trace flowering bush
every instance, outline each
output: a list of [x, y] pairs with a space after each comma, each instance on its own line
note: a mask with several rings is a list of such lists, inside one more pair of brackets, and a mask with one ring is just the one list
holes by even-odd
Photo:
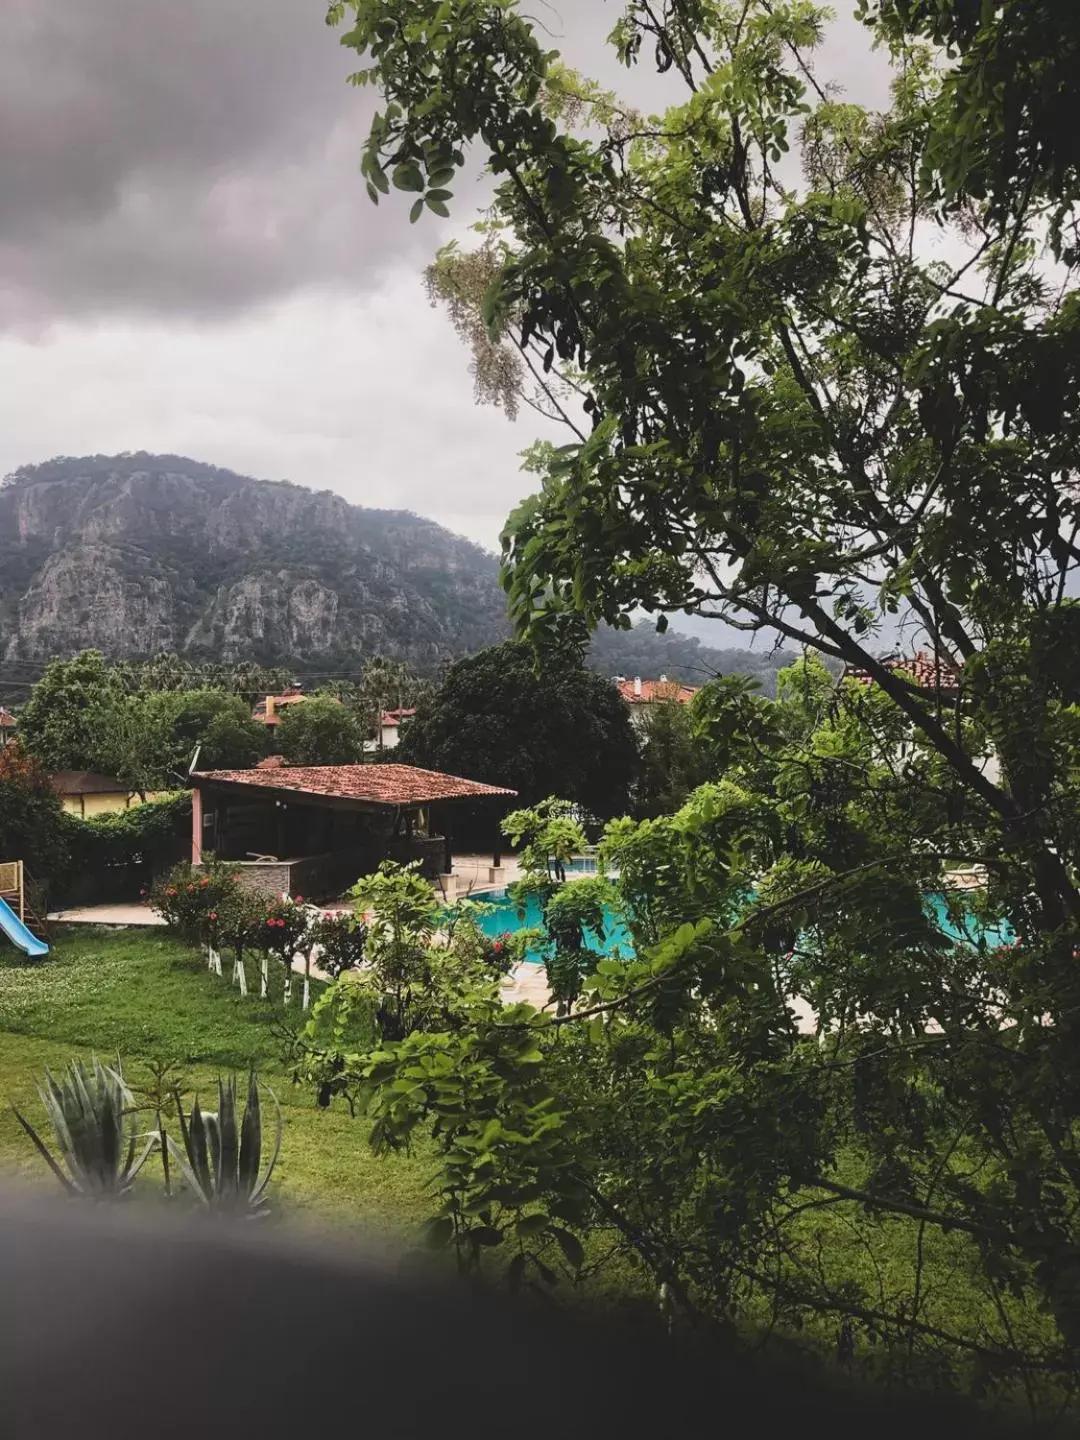
[[309, 938], [313, 945], [318, 948], [317, 965], [335, 980], [343, 973], [360, 965], [364, 961], [368, 929], [364, 922], [350, 913], [336, 914], [326, 912], [312, 924]]
[[234, 903], [240, 889], [232, 867], [222, 862], [212, 861], [197, 869], [188, 864], [179, 865], [153, 887], [150, 896], [152, 908], [173, 928], [198, 943], [216, 946], [223, 922], [222, 918]]
[[287, 897], [262, 905], [257, 932], [251, 942], [254, 946], [280, 959], [288, 966], [304, 940], [309, 927], [308, 917], [298, 903]]

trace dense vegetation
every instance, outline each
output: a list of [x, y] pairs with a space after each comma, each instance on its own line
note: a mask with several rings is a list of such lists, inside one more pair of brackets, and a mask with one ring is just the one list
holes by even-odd
[[595, 675], [576, 659], [537, 668], [530, 648], [520, 644], [508, 643], [482, 651], [451, 666], [440, 686], [420, 706], [393, 757], [397, 760], [513, 789], [528, 803], [556, 792], [604, 819], [625, 809], [637, 762], [637, 749], [626, 704], [612, 682]]
[[[841, 1354], [878, 1352], [887, 1371], [1018, 1395], [1047, 1415], [1075, 1382], [1080, 1341], [1080, 1162], [1077, 953], [1080, 943], [1076, 571], [1080, 233], [1075, 142], [1056, 116], [1077, 102], [1075, 6], [867, 0], [859, 6], [894, 67], [890, 108], [874, 113], [837, 99], [814, 70], [829, 16], [807, 0], [629, 0], [610, 38], [621, 61], [665, 73], [652, 119], [568, 69], [513, 0], [338, 0], [330, 9], [382, 97], [362, 164], [371, 197], [409, 192], [414, 216], [447, 210], [456, 171], [481, 157], [497, 181], [478, 250], [443, 252], [429, 281], [473, 346], [479, 394], [511, 410], [524, 395], [565, 426], [565, 445], [538, 444], [529, 459], [542, 487], [507, 523], [503, 571], [515, 630], [542, 651], [580, 645], [595, 626], [676, 609], [782, 637], [860, 674], [836, 692], [822, 662], [804, 664], [774, 707], [730, 678], [711, 687], [712, 778], [672, 816], [616, 823], [606, 838], [637, 960], [589, 961], [583, 912], [555, 911], [565, 1014], [498, 1016], [478, 998], [449, 1033], [417, 1034], [361, 1067], [385, 1146], [399, 1144], [432, 1114], [445, 1149], [442, 1233], [472, 1256], [508, 1244], [532, 1274], [536, 1238], [614, 1228], [682, 1319], [722, 1326], [762, 1313], [787, 1330], [830, 1324]], [[882, 615], [900, 617], [934, 660], [914, 671], [881, 663], [874, 646]], [[952, 866], [977, 871], [986, 887], [950, 897], [948, 924], [930, 899]], [[794, 1024], [794, 996], [817, 1017], [809, 1037]], [[584, 996], [575, 1000], [569, 956], [578, 949]], [[946, 1313], [960, 1275], [970, 1300]], [[909, 1248], [904, 1265], [891, 1259], [886, 1236]], [[543, 850], [546, 817], [527, 827]]]

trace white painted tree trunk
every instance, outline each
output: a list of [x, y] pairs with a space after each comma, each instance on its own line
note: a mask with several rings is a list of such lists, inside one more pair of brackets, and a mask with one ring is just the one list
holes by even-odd
[[210, 946], [208, 956], [208, 967], [212, 973], [222, 977], [223, 972], [221, 958], [219, 953], [215, 948]]
[[239, 960], [236, 966], [236, 977], [241, 996], [246, 996], [248, 993], [248, 988], [246, 976], [246, 970], [243, 961]]
[[293, 972], [290, 963], [287, 967], [284, 989], [283, 1002], [286, 1006], [291, 1003], [292, 991]]
[[260, 999], [266, 999], [268, 995], [268, 955], [264, 953], [261, 960]]

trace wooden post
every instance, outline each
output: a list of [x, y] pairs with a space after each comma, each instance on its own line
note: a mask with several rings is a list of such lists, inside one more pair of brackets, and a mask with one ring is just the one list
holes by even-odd
[[202, 837], [203, 817], [202, 794], [200, 787], [194, 786], [192, 793], [192, 866], [199, 866], [202, 862]]

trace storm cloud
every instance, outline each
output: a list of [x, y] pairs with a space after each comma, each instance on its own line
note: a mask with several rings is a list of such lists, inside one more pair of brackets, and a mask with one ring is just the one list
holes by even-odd
[[401, 226], [401, 216], [368, 204], [357, 172], [371, 100], [343, 83], [356, 58], [322, 22], [319, 0], [4, 0], [0, 35], [0, 323], [87, 312], [130, 311], [221, 313], [309, 284], [371, 280], [390, 257], [398, 262], [426, 238]]

